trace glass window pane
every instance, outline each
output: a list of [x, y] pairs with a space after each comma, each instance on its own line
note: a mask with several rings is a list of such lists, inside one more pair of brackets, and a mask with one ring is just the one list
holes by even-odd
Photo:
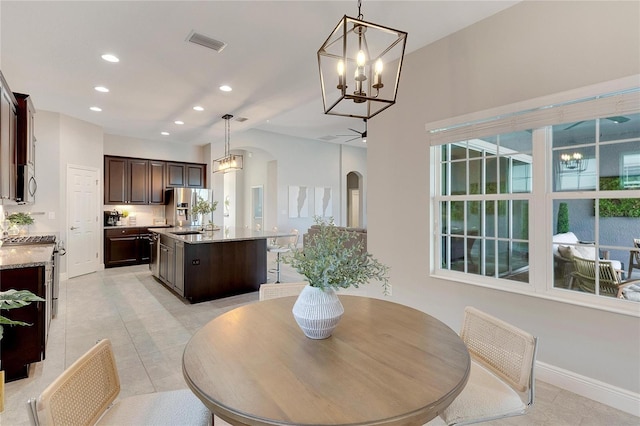
[[464, 259], [465, 252], [464, 239], [463, 237], [450, 237], [451, 245], [450, 253], [451, 269], [453, 270], [460, 271], [464, 271], [465, 266]]
[[577, 145], [590, 144], [595, 144], [596, 128], [596, 120], [589, 120], [570, 123], [565, 123], [553, 126], [552, 129], [553, 147], [569, 147]]
[[448, 178], [450, 170], [450, 163], [443, 163], [441, 169], [441, 195], [450, 195], [448, 191]]
[[481, 216], [482, 210], [482, 201], [472, 201], [468, 202], [467, 211], [467, 235], [478, 235], [482, 233], [480, 233], [482, 222]]
[[509, 158], [504, 157], [500, 157], [499, 162], [500, 189], [500, 193], [503, 194], [510, 193], [510, 168], [509, 166], [510, 162]]
[[481, 240], [477, 238], [467, 238], [467, 272], [477, 274], [481, 274], [481, 267], [480, 269], [481, 261]]
[[467, 155], [465, 146], [461, 146], [454, 144], [452, 144], [450, 149], [451, 155], [451, 160], [459, 160], [466, 159]]
[[452, 201], [450, 204], [451, 211], [450, 212], [450, 219], [451, 229], [450, 233], [461, 233], [464, 229], [464, 201]]
[[485, 194], [497, 194], [497, 184], [498, 186], [497, 177], [497, 159], [494, 157], [486, 159], [486, 181]]
[[446, 161], [448, 160], [449, 144], [440, 146], [441, 154], [441, 159], [442, 161]]
[[[634, 238], [640, 238], [640, 199], [636, 198], [631, 198], [627, 199], [599, 199], [599, 206], [600, 213], [599, 222], [599, 235], [600, 251], [604, 258], [620, 262], [621, 265], [628, 266], [634, 259], [630, 256], [634, 243]], [[637, 271], [638, 278], [640, 278], [640, 270]], [[625, 249], [620, 249], [617, 247], [625, 247]], [[625, 270], [624, 266], [619, 268]]]
[[451, 168], [451, 195], [463, 195], [467, 194], [466, 185], [467, 181], [466, 170], [466, 162], [455, 162], [450, 164]]
[[481, 194], [482, 188], [482, 159], [469, 161], [469, 194]]
[[589, 146], [576, 149], [566, 150], [557, 150], [553, 152], [554, 170], [554, 181], [553, 183], [554, 191], [578, 191], [595, 190], [596, 186], [596, 173], [595, 146]]
[[[600, 177], [599, 186], [601, 190], [629, 190], [640, 189], [640, 141], [635, 141], [631, 142], [606, 144], [601, 146], [600, 165]], [[603, 150], [607, 153], [602, 155]]]
[[468, 154], [469, 156], [469, 158], [480, 158], [483, 156], [483, 152], [482, 150], [469, 148]]
[[509, 216], [508, 201], [504, 200], [497, 201], [498, 207], [498, 238], [509, 238]]
[[447, 206], [448, 202], [441, 202], [440, 205], [441, 228], [441, 230], [442, 234], [447, 234], [449, 229], [447, 217]]
[[492, 239], [487, 239], [484, 246], [485, 254], [485, 275], [488, 276], [495, 277], [496, 275], [495, 271], [497, 262], [496, 255], [496, 240]]
[[509, 246], [509, 242], [505, 241], [498, 241], [498, 266], [497, 264], [498, 272], [498, 276], [501, 277], [508, 275], [509, 271], [509, 263], [510, 259]]
[[495, 214], [496, 210], [496, 200], [486, 200], [485, 203], [485, 227], [484, 232], [487, 237], [495, 237], [496, 235], [495, 228], [496, 230], [496, 222], [495, 224], [496, 216]]
[[636, 138], [640, 138], [640, 114], [636, 113], [622, 116], [615, 116], [606, 118], [600, 120], [600, 141], [608, 141], [628, 139]]
[[532, 167], [531, 163], [522, 162], [517, 160], [513, 160], [512, 167], [512, 193], [530, 193], [532, 190]]
[[512, 250], [510, 258], [511, 264], [509, 273], [506, 278], [514, 281], [525, 282], [529, 282], [529, 243], [515, 242], [512, 245]]
[[512, 221], [513, 231], [512, 238], [524, 240], [528, 240], [528, 225], [529, 215], [528, 204], [529, 204], [527, 200], [514, 200], [512, 203]]

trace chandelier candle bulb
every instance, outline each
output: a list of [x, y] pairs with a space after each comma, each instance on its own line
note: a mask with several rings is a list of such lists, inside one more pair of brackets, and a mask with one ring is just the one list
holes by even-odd
[[374, 82], [373, 87], [377, 89], [383, 88], [382, 77], [383, 64], [380, 58], [376, 62], [374, 72], [375, 70], [374, 78]]
[[342, 90], [344, 87], [344, 63], [341, 59], [338, 63], [337, 67], [338, 77], [338, 84], [337, 89]]

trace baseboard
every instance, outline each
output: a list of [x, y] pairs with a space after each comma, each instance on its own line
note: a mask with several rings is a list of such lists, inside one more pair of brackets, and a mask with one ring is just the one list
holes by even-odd
[[640, 417], [640, 394], [636, 393], [584, 376], [538, 361], [536, 363], [536, 378], [540, 380], [584, 397], [591, 399], [636, 416]]

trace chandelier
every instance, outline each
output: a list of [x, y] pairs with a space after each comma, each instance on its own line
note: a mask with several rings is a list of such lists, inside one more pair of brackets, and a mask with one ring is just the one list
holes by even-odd
[[581, 172], [586, 170], [586, 160], [583, 161], [583, 155], [577, 151], [572, 154], [565, 153], [560, 155], [560, 161], [562, 166], [567, 170], [576, 171]]
[[213, 173], [221, 172], [224, 173], [243, 169], [243, 156], [229, 153], [230, 139], [230, 124], [229, 122], [233, 115], [229, 114], [220, 117], [225, 120], [225, 137], [224, 156], [213, 161]]
[[325, 114], [364, 118], [371, 118], [395, 103], [406, 42], [407, 33], [364, 21], [361, 11], [361, 0], [358, 0], [358, 19], [345, 15], [338, 24], [318, 51], [318, 58], [324, 110]]

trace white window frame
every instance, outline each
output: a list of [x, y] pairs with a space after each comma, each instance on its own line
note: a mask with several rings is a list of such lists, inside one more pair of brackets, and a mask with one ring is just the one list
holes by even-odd
[[[485, 287], [613, 312], [640, 317], [640, 303], [598, 296], [554, 287], [552, 256], [551, 252], [553, 228], [552, 207], [554, 198], [580, 198], [579, 193], [553, 193], [551, 174], [547, 167], [551, 162], [551, 125], [640, 112], [640, 74], [629, 77], [506, 106], [431, 123], [425, 126], [429, 148], [431, 172], [431, 263], [430, 274], [435, 277]], [[530, 206], [542, 206], [547, 214], [529, 215], [529, 229], [545, 230], [543, 232], [529, 232], [529, 283], [520, 282], [449, 270], [439, 269], [440, 247], [437, 237], [440, 227], [439, 203], [434, 200], [440, 190], [440, 162], [439, 149], [435, 148], [439, 145], [506, 133], [526, 129], [533, 129], [533, 185]], [[627, 90], [633, 91], [620, 96], [599, 98], [602, 94], [623, 92]], [[506, 194], [510, 200], [519, 198], [522, 194]], [[632, 190], [632, 197], [640, 197], [640, 191]], [[606, 193], [600, 193], [601, 198], [606, 198]], [[466, 199], [470, 200], [477, 196], [471, 196]]]

